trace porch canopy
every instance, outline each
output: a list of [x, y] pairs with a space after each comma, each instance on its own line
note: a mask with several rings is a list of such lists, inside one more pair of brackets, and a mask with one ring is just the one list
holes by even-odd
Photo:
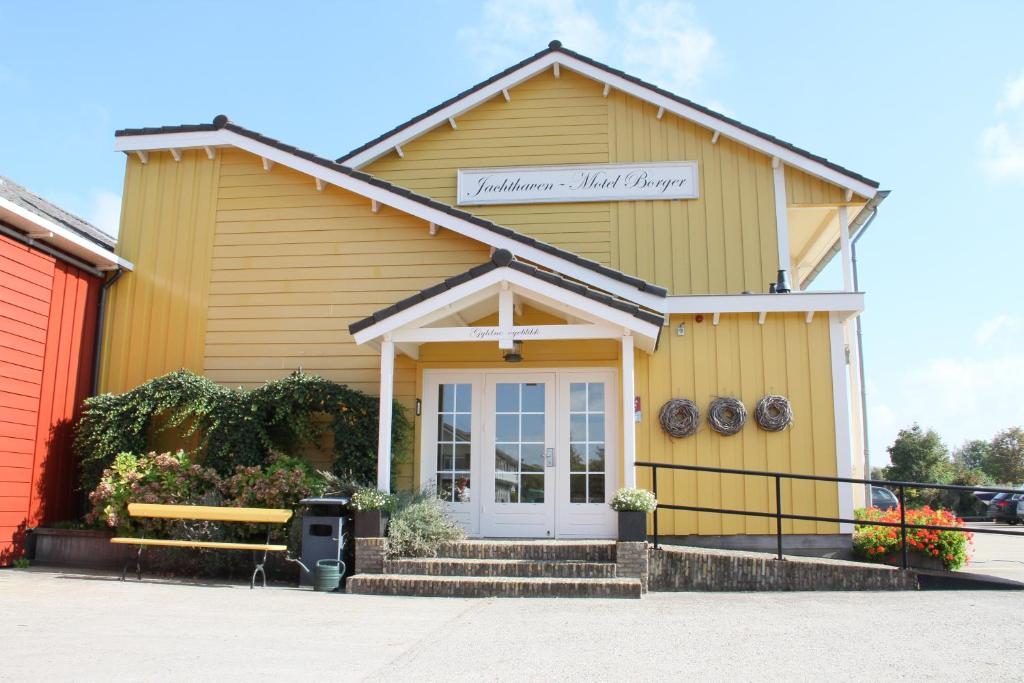
[[[663, 315], [561, 275], [518, 260], [508, 250], [497, 249], [490, 260], [348, 326], [355, 342], [381, 349], [380, 416], [378, 446], [378, 488], [390, 491], [390, 475], [394, 361], [396, 351], [418, 360], [420, 344], [434, 342], [495, 342], [500, 349], [513, 350], [518, 340], [618, 339], [621, 343], [623, 454], [626, 486], [635, 486], [634, 347], [650, 353], [655, 350], [665, 319]], [[524, 303], [564, 320], [565, 324], [516, 325], [516, 313]], [[474, 326], [470, 323], [497, 312], [498, 326]], [[664, 292], [652, 286], [649, 291]]]

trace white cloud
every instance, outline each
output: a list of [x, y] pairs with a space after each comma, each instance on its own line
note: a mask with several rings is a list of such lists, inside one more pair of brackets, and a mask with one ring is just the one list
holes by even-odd
[[1005, 314], [1001, 314], [982, 322], [978, 327], [975, 337], [976, 344], [979, 346], [985, 346], [995, 338], [1001, 332], [1010, 330], [1022, 324], [1023, 320], [1019, 318]]
[[870, 383], [868, 395], [872, 460], [875, 465], [884, 464], [887, 458], [886, 448], [891, 445], [899, 430], [916, 422], [927, 428], [934, 428], [948, 446], [953, 447], [970, 439], [990, 439], [996, 432], [1011, 426], [1024, 426], [1024, 351], [1014, 348], [1014, 335], [1007, 334], [1005, 330], [992, 326], [991, 336], [984, 341], [988, 346], [1002, 347], [960, 357], [945, 356], [927, 359], [896, 376]]
[[483, 71], [489, 72], [508, 66], [541, 49], [552, 39], [559, 39], [567, 48], [623, 68], [636, 76], [672, 90], [687, 91], [699, 85], [714, 59], [716, 42], [713, 35], [699, 22], [692, 4], [681, 0], [620, 0], [612, 19], [603, 21], [586, 6], [573, 0], [486, 0], [478, 21], [459, 30], [458, 37]]
[[1024, 181], [1024, 72], [1018, 77], [1008, 81], [1000, 98], [995, 107], [998, 120], [992, 125], [984, 129], [981, 137], [982, 165], [989, 174], [998, 179]]
[[619, 18], [626, 31], [623, 54], [627, 70], [639, 74], [649, 74], [649, 78], [670, 89], [685, 90], [698, 85], [713, 56], [716, 39], [697, 21], [695, 9], [690, 4], [669, 0], [633, 3], [624, 1], [619, 4]]
[[105, 232], [115, 237], [118, 235], [122, 196], [106, 191], [98, 190], [93, 192], [93, 208], [88, 217], [88, 221]]

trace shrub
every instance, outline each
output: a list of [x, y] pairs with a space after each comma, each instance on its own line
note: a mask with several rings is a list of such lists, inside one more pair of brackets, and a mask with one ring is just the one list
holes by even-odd
[[[258, 525], [154, 520], [131, 520], [126, 509], [130, 502], [169, 504], [201, 504], [226, 506], [295, 509], [302, 498], [323, 493], [326, 483], [302, 460], [272, 453], [267, 466], [238, 467], [232, 475], [223, 477], [214, 470], [191, 462], [187, 453], [179, 451], [174, 453], [151, 453], [139, 456], [129, 453], [118, 454], [112, 467], [104, 471], [96, 488], [89, 496], [92, 508], [87, 517], [88, 522], [115, 528], [124, 533], [131, 533], [140, 527], [146, 531], [194, 540], [203, 539], [245, 540], [255, 533], [263, 533], [263, 527]], [[273, 538], [282, 538], [286, 532], [279, 528], [272, 528]]]
[[[105, 468], [110, 467], [119, 453], [141, 453], [157, 449], [160, 436], [169, 434], [190, 444], [189, 454], [224, 476], [232, 474], [237, 466], [263, 466], [274, 452], [297, 453], [302, 447], [318, 445], [326, 427], [333, 433], [333, 471], [344, 479], [367, 485], [375, 481], [379, 399], [317, 376], [297, 372], [252, 390], [230, 389], [184, 369], [154, 379], [121, 394], [105, 394], [86, 399], [82, 417], [77, 427], [74, 449], [81, 464], [81, 485], [86, 492], [95, 489]], [[402, 405], [394, 404], [393, 451], [399, 458], [407, 456], [412, 426]]]
[[350, 506], [353, 510], [360, 511], [368, 511], [383, 510], [389, 512], [393, 512], [396, 507], [397, 499], [393, 494], [389, 494], [372, 487], [365, 487], [357, 490], [351, 495]]
[[[973, 534], [955, 531], [936, 531], [924, 529], [907, 529], [908, 553], [939, 559], [947, 570], [957, 570], [969, 562]], [[903, 547], [898, 527], [857, 524], [853, 540], [853, 552], [857, 558], [865, 561], [897, 564]], [[934, 510], [926, 506], [919, 509], [906, 509], [906, 523], [940, 526], [963, 527], [963, 520], [946, 510]], [[856, 518], [867, 522], [878, 521], [898, 523], [900, 519], [900, 511], [895, 509], [885, 511], [874, 508], [856, 511]]]
[[644, 489], [626, 488], [620, 488], [614, 495], [610, 504], [611, 508], [616, 511], [633, 511], [649, 513], [655, 510], [657, 506], [657, 501], [653, 493]]
[[463, 539], [464, 533], [447, 515], [442, 502], [433, 495], [427, 496], [423, 495], [399, 510], [391, 520], [386, 545], [386, 553], [390, 556], [419, 557], [434, 557], [443, 543]]

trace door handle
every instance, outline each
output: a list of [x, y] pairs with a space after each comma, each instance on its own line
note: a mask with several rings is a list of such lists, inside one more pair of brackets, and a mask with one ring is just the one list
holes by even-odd
[[554, 448], [546, 448], [546, 467], [554, 467], [555, 465]]

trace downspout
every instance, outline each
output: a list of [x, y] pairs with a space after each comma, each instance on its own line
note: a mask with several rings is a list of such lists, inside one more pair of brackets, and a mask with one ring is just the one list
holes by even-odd
[[93, 367], [92, 379], [90, 395], [96, 395], [98, 387], [100, 368], [100, 361], [102, 345], [104, 320], [108, 291], [126, 271], [119, 267], [113, 276], [102, 284], [98, 301], [96, 330], [94, 344]]
[[[869, 424], [867, 410], [862, 321], [862, 315], [857, 315], [856, 320], [856, 336], [858, 344], [858, 356], [861, 409], [864, 468], [864, 479], [871, 479], [871, 466], [868, 428]], [[851, 240], [851, 255], [854, 290], [860, 292], [857, 262], [857, 243], [877, 216], [878, 208], [876, 204], [871, 215]], [[866, 504], [870, 506], [870, 490], [868, 490]]]

